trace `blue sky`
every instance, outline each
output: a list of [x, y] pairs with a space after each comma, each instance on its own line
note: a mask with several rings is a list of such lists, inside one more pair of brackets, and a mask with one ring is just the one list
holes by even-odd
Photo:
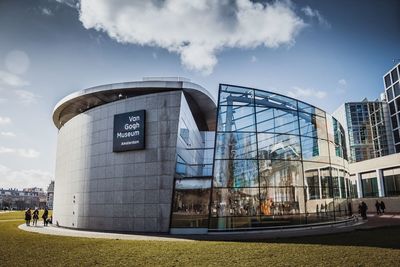
[[252, 2], [246, 0], [224, 1], [201, 0], [184, 2], [171, 0], [163, 1], [49, 0], [0, 0], [0, 187], [11, 187], [46, 186], [54, 176], [57, 133], [51, 118], [53, 108], [60, 99], [72, 92], [96, 85], [117, 82], [138, 80], [147, 76], [183, 76], [203, 86], [215, 95], [219, 83], [229, 83], [274, 91], [299, 98], [332, 113], [344, 101], [359, 101], [366, 97], [375, 100], [383, 90], [382, 76], [394, 65], [392, 59], [400, 59], [400, 2], [396, 0], [345, 0], [327, 1], [315, 0]]

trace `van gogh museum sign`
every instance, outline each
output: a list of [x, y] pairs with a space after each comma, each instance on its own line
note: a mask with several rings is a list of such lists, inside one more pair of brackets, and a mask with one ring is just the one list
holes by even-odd
[[137, 111], [114, 115], [114, 120], [113, 143], [113, 152], [118, 152], [134, 150], [143, 149], [145, 148], [145, 109]]

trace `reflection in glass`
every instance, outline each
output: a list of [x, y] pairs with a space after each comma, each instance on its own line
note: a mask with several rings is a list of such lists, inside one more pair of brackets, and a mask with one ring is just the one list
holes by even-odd
[[282, 186], [292, 186], [294, 185], [299, 186], [303, 186], [303, 177], [302, 166], [301, 161], [295, 161], [273, 160], [259, 160], [259, 168], [260, 182], [261, 186], [265, 187]]
[[259, 214], [259, 188], [223, 188], [221, 189], [214, 189], [212, 194], [211, 211], [211, 216], [215, 217], [236, 216], [253, 216]]
[[[352, 187], [345, 170], [348, 166], [346, 156], [344, 130], [337, 120], [315, 107], [288, 97], [269, 92], [253, 89], [221, 85], [220, 89], [215, 157], [214, 164], [212, 197], [209, 226], [214, 229], [246, 228], [330, 221], [345, 213], [346, 203], [341, 200], [348, 196]], [[332, 161], [338, 167], [332, 168]]]
[[260, 199], [260, 211], [262, 215], [277, 215], [296, 214], [305, 212], [304, 201], [304, 191], [302, 187], [288, 186], [283, 187], [267, 187], [261, 188]]
[[303, 102], [299, 101], [298, 102], [298, 109], [300, 112], [304, 112], [314, 114], [323, 117], [325, 117], [325, 112], [315, 107]]
[[258, 133], [258, 147], [259, 151], [258, 151], [260, 159], [276, 159], [297, 160], [301, 159], [300, 145], [300, 141], [298, 136], [292, 135], [276, 134], [264, 133]]
[[232, 86], [222, 86], [220, 92], [220, 105], [253, 105], [254, 101], [254, 90], [251, 89]]
[[302, 152], [302, 156], [303, 160], [321, 162], [325, 162], [329, 163], [329, 151], [328, 142], [325, 140], [313, 138], [305, 137], [301, 137]]
[[394, 168], [392, 169], [384, 170], [383, 172], [383, 176], [385, 192], [385, 196], [399, 196], [400, 194], [400, 168]]
[[317, 138], [327, 139], [327, 135], [326, 120], [324, 117], [320, 117], [312, 114], [310, 114], [299, 112], [300, 134], [303, 136], [305, 136]]
[[233, 188], [242, 187], [251, 187], [258, 186], [258, 167], [257, 160], [215, 160], [214, 167], [214, 187], [235, 187]]
[[255, 90], [255, 104], [258, 106], [268, 107], [280, 109], [297, 110], [297, 101], [293, 99], [280, 95], [270, 92]]
[[305, 180], [307, 188], [307, 198], [308, 200], [315, 199], [319, 199], [320, 197], [320, 192], [319, 188], [320, 188], [319, 174], [318, 170], [314, 170], [309, 170], [305, 171]]
[[218, 127], [219, 131], [224, 131], [229, 132], [233, 131], [240, 132], [255, 132], [255, 122], [254, 107], [245, 106], [247, 107], [239, 106], [220, 106], [218, 117], [219, 121], [218, 122]]
[[216, 146], [216, 150], [215, 159], [257, 159], [256, 133], [227, 132], [225, 133], [218, 133], [217, 136]]
[[175, 187], [173, 199], [171, 227], [208, 227], [209, 202], [211, 189], [211, 180], [205, 179], [179, 179], [175, 181]]
[[294, 134], [299, 134], [299, 129], [297, 113], [296, 111], [288, 110], [282, 110], [270, 108], [260, 107], [256, 107], [257, 117], [256, 116], [257, 122], [257, 132], [281, 133]]

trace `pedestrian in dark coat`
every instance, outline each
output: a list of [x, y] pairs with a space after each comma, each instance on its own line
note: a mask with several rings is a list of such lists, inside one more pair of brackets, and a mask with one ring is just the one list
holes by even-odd
[[376, 199], [375, 208], [376, 206], [376, 211], [378, 215], [381, 214], [380, 205], [379, 201], [377, 200]]
[[361, 215], [363, 219], [367, 219], [367, 212], [368, 208], [367, 204], [363, 201], [362, 200], [361, 207]]
[[42, 216], [44, 222], [44, 226], [47, 226], [48, 224], [47, 217], [48, 219], [48, 211], [47, 207], [46, 207]]
[[380, 203], [380, 208], [382, 212], [383, 214], [385, 210], [385, 204], [382, 200]]
[[36, 226], [37, 226], [37, 222], [39, 218], [39, 211], [36, 207], [33, 213], [33, 225]]
[[31, 209], [29, 207], [25, 212], [25, 217], [26, 225], [29, 226], [30, 226], [31, 217], [32, 217]]

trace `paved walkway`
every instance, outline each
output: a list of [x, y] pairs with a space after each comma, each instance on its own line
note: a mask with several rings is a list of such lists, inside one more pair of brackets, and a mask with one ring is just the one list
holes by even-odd
[[378, 216], [369, 214], [367, 220], [358, 219], [358, 221], [350, 223], [344, 223], [332, 225], [303, 227], [301, 228], [269, 230], [235, 232], [217, 232], [201, 235], [165, 235], [143, 234], [129, 234], [109, 233], [69, 229], [52, 226], [44, 227], [41, 224], [35, 227], [31, 226], [29, 227], [24, 224], [20, 225], [18, 229], [42, 234], [77, 237], [114, 239], [127, 240], [165, 241], [179, 241], [192, 242], [200, 240], [221, 241], [235, 241], [262, 240], [278, 238], [282, 238], [317, 235], [341, 233], [357, 230], [365, 230], [382, 227], [400, 225], [400, 214], [390, 214]]

